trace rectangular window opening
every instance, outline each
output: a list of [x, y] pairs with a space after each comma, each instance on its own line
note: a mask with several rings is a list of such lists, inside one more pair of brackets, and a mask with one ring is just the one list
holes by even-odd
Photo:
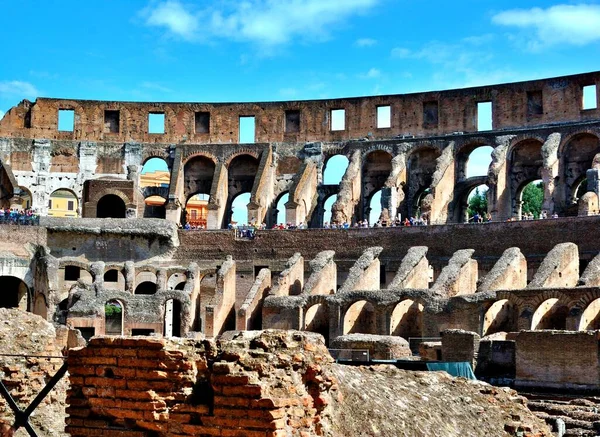
[[68, 208], [67, 208], [69, 211], [73, 211], [74, 209], [74, 201], [68, 201]]
[[74, 110], [68, 109], [59, 109], [58, 116], [58, 131], [73, 132], [74, 130]]
[[331, 131], [342, 131], [346, 129], [345, 122], [346, 122], [345, 117], [345, 109], [332, 109], [331, 112]]
[[119, 133], [120, 117], [120, 111], [116, 110], [104, 110], [104, 133]]
[[596, 85], [583, 86], [583, 105], [582, 109], [586, 110], [591, 109], [597, 109], [597, 89]]
[[155, 333], [155, 330], [153, 329], [136, 328], [132, 328], [131, 334], [133, 335], [131, 336], [150, 336]]
[[296, 133], [300, 132], [300, 110], [289, 110], [285, 112], [285, 133]]
[[165, 134], [165, 114], [161, 112], [155, 113], [148, 113], [148, 134]]
[[239, 143], [255, 143], [255, 116], [239, 116]]
[[429, 128], [434, 128], [438, 126], [438, 118], [439, 114], [438, 103], [437, 101], [432, 101], [428, 102], [423, 102], [423, 121], [424, 127]]
[[90, 340], [95, 334], [95, 328], [93, 327], [74, 327], [74, 329], [78, 329], [81, 333], [82, 337], [86, 340], [86, 342]]
[[482, 102], [477, 103], [477, 131], [487, 131], [492, 130], [492, 101]]
[[210, 112], [195, 112], [195, 133], [210, 133]]
[[527, 92], [527, 115], [530, 116], [543, 115], [543, 98], [542, 91], [541, 90], [537, 91], [531, 91]]
[[77, 281], [80, 277], [80, 267], [76, 266], [65, 266], [64, 275], [65, 282], [66, 281]]
[[377, 128], [381, 129], [384, 128], [391, 128], [391, 106], [377, 106]]
[[52, 209], [52, 200], [50, 199], [48, 203], [48, 208], [51, 209]]
[[111, 282], [115, 283], [118, 282], [118, 270], [117, 270], [111, 269], [113, 270], [108, 270], [104, 275], [104, 281], [107, 282]]

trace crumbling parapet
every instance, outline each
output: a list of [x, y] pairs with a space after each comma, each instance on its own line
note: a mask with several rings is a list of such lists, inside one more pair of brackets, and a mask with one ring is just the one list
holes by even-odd
[[270, 294], [278, 296], [294, 295], [298, 295], [301, 293], [304, 286], [304, 259], [298, 251], [292, 257], [288, 259], [285, 265], [285, 269], [275, 278]]
[[446, 297], [450, 297], [475, 293], [477, 285], [478, 273], [478, 264], [476, 260], [472, 259], [474, 249], [463, 249], [455, 252], [449, 261], [448, 265], [443, 268], [437, 280], [431, 289], [434, 292]]
[[426, 257], [428, 250], [427, 246], [415, 246], [408, 249], [407, 255], [403, 258], [400, 266], [394, 278], [388, 287], [390, 289], [427, 289], [429, 286], [429, 263]]
[[480, 280], [477, 289], [478, 292], [482, 292], [525, 288], [527, 285], [527, 261], [518, 247], [513, 247], [505, 250], [503, 254], [495, 264], [491, 271]]
[[577, 244], [572, 243], [562, 243], [557, 245], [547, 254], [531, 282], [528, 284], [527, 288], [547, 288], [570, 287], [575, 287], [579, 278], [579, 257]]
[[237, 312], [236, 321], [236, 329], [242, 331], [262, 328], [260, 321], [262, 314], [262, 302], [267, 295], [271, 287], [271, 271], [263, 267], [260, 271], [240, 308]]
[[333, 294], [336, 292], [337, 284], [337, 266], [334, 260], [335, 251], [321, 251], [314, 259], [309, 262], [311, 273], [303, 289], [303, 294], [318, 295], [324, 295]]
[[286, 212], [286, 222], [296, 225], [302, 223], [306, 224], [308, 222], [310, 210], [314, 200], [317, 195], [318, 173], [316, 164], [312, 161], [307, 161], [302, 168], [296, 177], [296, 179], [289, 192], [289, 201], [285, 204]]
[[380, 266], [379, 255], [384, 248], [376, 246], [365, 250], [361, 256], [350, 269], [346, 280], [339, 290], [339, 294], [356, 290], [378, 290], [380, 286]]
[[600, 254], [594, 257], [588, 264], [577, 283], [578, 286], [600, 286]]
[[236, 288], [236, 265], [231, 256], [227, 256], [226, 260], [222, 265], [217, 274], [217, 279], [215, 293], [211, 302], [205, 308], [205, 313], [204, 334], [208, 337], [213, 337], [222, 333], [225, 327], [227, 321], [234, 309]]
[[345, 223], [351, 223], [355, 207], [360, 200], [362, 185], [362, 162], [360, 150], [355, 150], [350, 159], [348, 166], [340, 184], [340, 189], [337, 198], [332, 207], [332, 222], [341, 224]]

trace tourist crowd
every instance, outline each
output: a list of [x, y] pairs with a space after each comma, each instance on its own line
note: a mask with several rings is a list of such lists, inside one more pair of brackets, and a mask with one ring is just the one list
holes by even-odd
[[28, 208], [29, 209], [6, 208], [4, 209], [0, 208], [0, 224], [6, 224], [29, 225], [39, 225], [39, 214], [35, 210]]

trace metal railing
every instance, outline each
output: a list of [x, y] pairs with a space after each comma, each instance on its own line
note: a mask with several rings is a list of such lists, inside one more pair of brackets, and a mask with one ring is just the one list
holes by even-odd
[[31, 358], [54, 360], [63, 360], [64, 362], [57, 372], [51, 378], [46, 385], [38, 394], [25, 410], [21, 410], [2, 380], [0, 378], [0, 395], [6, 400], [7, 404], [14, 414], [15, 419], [10, 431], [14, 433], [21, 428], [25, 428], [30, 437], [38, 437], [38, 435], [28, 420], [32, 414], [44, 399], [56, 385], [67, 373], [67, 367], [66, 356], [41, 356], [29, 355], [7, 354], [0, 354], [1, 358], [21, 358], [27, 360]]
[[7, 214], [0, 215], [0, 224], [6, 224], [28, 226], [38, 226], [40, 221], [40, 215], [16, 214], [11, 213]]

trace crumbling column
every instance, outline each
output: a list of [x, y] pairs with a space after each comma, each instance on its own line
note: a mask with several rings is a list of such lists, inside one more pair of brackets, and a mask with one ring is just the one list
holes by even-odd
[[351, 223], [354, 216], [354, 210], [361, 197], [362, 177], [362, 162], [360, 150], [355, 150], [350, 159], [348, 166], [340, 184], [340, 189], [337, 198], [332, 207], [332, 222], [342, 224], [345, 222]]
[[34, 139], [33, 144], [32, 169], [35, 174], [36, 180], [30, 187], [32, 196], [32, 207], [38, 211], [41, 215], [47, 215], [49, 200], [51, 194], [47, 189], [48, 176], [51, 160], [51, 153], [52, 145], [50, 140], [42, 139]]
[[436, 169], [432, 177], [431, 192], [423, 199], [426, 203], [431, 205], [428, 219], [431, 224], [440, 223], [445, 223], [448, 217], [448, 207], [454, 195], [455, 174], [454, 155], [455, 143], [451, 142], [448, 146], [444, 148], [441, 155], [436, 162]]
[[162, 268], [158, 269], [156, 274], [157, 276], [157, 290], [166, 290], [167, 288], [167, 273], [166, 269]]
[[555, 193], [556, 189], [555, 182], [558, 175], [559, 169], [558, 149], [561, 141], [561, 134], [557, 133], [551, 133], [543, 144], [541, 152], [543, 158], [542, 177], [544, 188], [544, 199], [542, 209], [546, 210], [550, 215], [555, 209]]
[[334, 259], [335, 251], [321, 251], [315, 258], [309, 262], [311, 273], [303, 289], [303, 294], [322, 295], [335, 294], [337, 287], [337, 267]]
[[274, 190], [275, 170], [276, 166], [273, 157], [272, 147], [270, 146], [264, 151], [263, 151], [251, 193], [251, 198], [248, 207], [248, 222], [250, 223], [254, 217], [254, 222], [259, 224], [265, 221], [267, 210], [273, 200], [274, 194]]
[[579, 199], [578, 204], [578, 216], [589, 216], [598, 214], [598, 208], [599, 200], [598, 195], [594, 192], [587, 192]]
[[127, 261], [124, 263], [124, 267], [123, 271], [125, 279], [125, 291], [133, 295], [136, 286], [135, 281], [135, 276], [136, 274], [135, 269], [135, 265], [133, 261]]
[[169, 161], [171, 162], [170, 171], [170, 175], [169, 192], [166, 207], [166, 219], [174, 223], [180, 223], [183, 209], [185, 208], [184, 181], [183, 160], [181, 148], [171, 145]]
[[459, 295], [473, 294], [476, 290], [478, 275], [478, 265], [477, 261], [471, 258], [474, 251], [473, 249], [463, 249], [455, 252], [449, 261], [448, 265], [443, 268], [437, 280], [433, 286], [432, 291], [447, 297], [451, 297]]
[[225, 213], [225, 209], [227, 205], [228, 189], [228, 171], [226, 167], [222, 162], [218, 162], [215, 169], [208, 206], [207, 225], [207, 229], [220, 229], [222, 226]]
[[429, 285], [429, 263], [426, 257], [428, 250], [427, 246], [414, 246], [409, 249], [407, 254], [403, 259], [401, 264], [394, 278], [388, 287], [390, 289], [428, 289]]
[[535, 275], [532, 281], [528, 284], [527, 288], [548, 288], [575, 287], [579, 278], [579, 257], [577, 244], [572, 243], [562, 243], [557, 245], [547, 254]]
[[505, 220], [512, 217], [512, 208], [510, 194], [510, 185], [507, 176], [506, 164], [508, 149], [511, 141], [515, 135], [505, 135], [496, 137], [496, 146], [492, 153], [492, 160], [488, 172], [488, 189], [487, 193], [488, 205], [488, 209], [494, 220]]
[[304, 164], [302, 169], [295, 177], [297, 178], [289, 192], [289, 201], [285, 204], [286, 212], [286, 222], [296, 225], [302, 223], [307, 224], [311, 207], [316, 200], [318, 183], [317, 180], [318, 173], [317, 168], [314, 162], [310, 161]]
[[355, 263], [350, 270], [347, 279], [341, 287], [339, 291], [341, 293], [357, 290], [378, 290], [380, 286], [380, 262], [378, 257], [383, 249], [382, 247], [371, 247], [363, 252], [360, 258]]
[[90, 268], [90, 272], [92, 276], [93, 280], [93, 284], [95, 289], [97, 293], [104, 288], [104, 277], [105, 263], [102, 261], [98, 261], [91, 264]]
[[527, 263], [526, 259], [521, 252], [519, 248], [515, 247], [506, 249], [501, 257], [495, 264], [491, 271], [480, 281], [477, 292], [483, 292], [499, 290], [520, 289], [527, 287]]

